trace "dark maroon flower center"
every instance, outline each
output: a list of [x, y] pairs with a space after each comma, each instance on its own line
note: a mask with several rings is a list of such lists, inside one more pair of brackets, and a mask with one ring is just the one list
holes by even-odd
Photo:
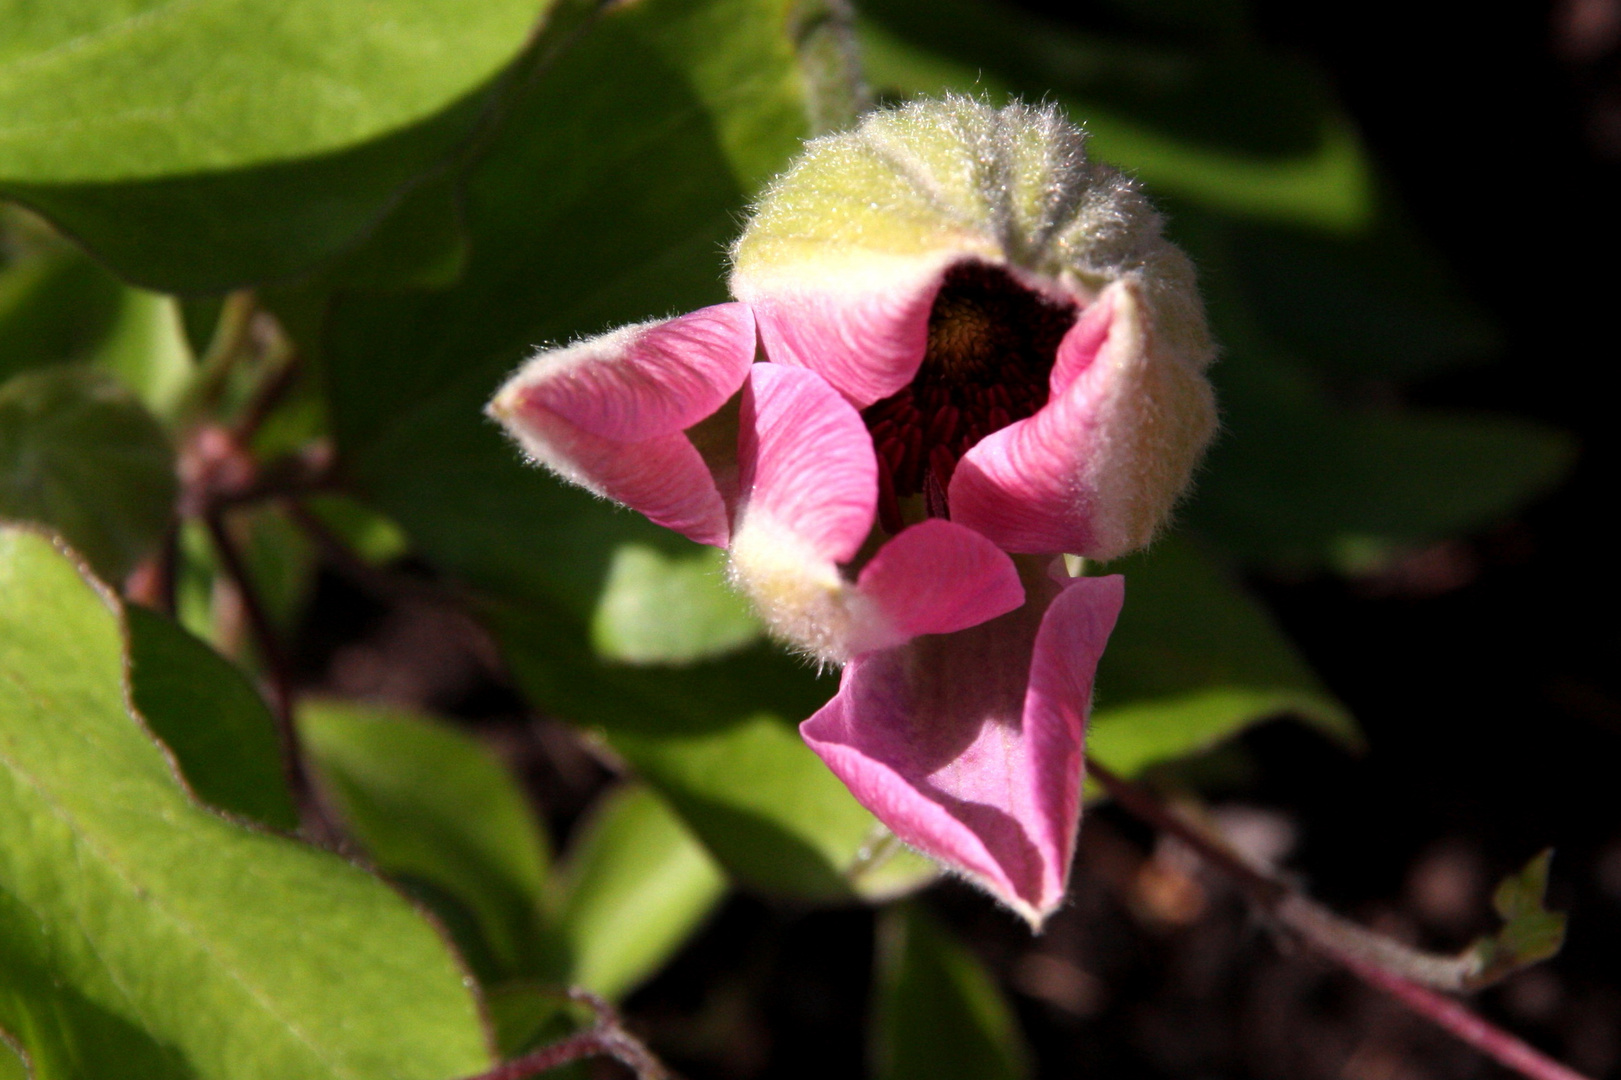
[[958, 460], [986, 435], [1033, 414], [1047, 402], [1049, 377], [1060, 341], [1078, 318], [1078, 305], [1056, 300], [1019, 284], [1005, 269], [981, 262], [962, 262], [949, 268], [930, 313], [926, 353], [916, 376], [906, 388], [866, 408], [862, 414], [877, 450], [880, 483], [879, 516], [885, 531], [896, 533], [905, 525], [900, 500], [921, 495], [927, 516], [948, 517], [946, 493]]

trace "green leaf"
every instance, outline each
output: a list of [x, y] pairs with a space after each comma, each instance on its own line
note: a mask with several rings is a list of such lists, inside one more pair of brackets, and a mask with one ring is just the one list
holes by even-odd
[[459, 277], [469, 256], [469, 241], [464, 224], [458, 171], [449, 169], [412, 190], [359, 248], [349, 253], [325, 273], [328, 280], [356, 290], [382, 290], [449, 287]]
[[1409, 380], [1469, 362], [1491, 359], [1502, 348], [1499, 334], [1480, 311], [1466, 299], [1437, 255], [1388, 211], [1374, 229], [1352, 238], [1250, 222], [1232, 230], [1230, 236], [1231, 269], [1258, 324], [1286, 350], [1345, 377]]
[[514, 779], [485, 746], [443, 722], [399, 710], [325, 700], [303, 706], [298, 723], [317, 774], [351, 832], [383, 872], [414, 885], [421, 884], [460, 903], [473, 917], [488, 957], [466, 950], [488, 978], [542, 970], [541, 924], [546, 904], [548, 846], [534, 813]]
[[1243, 44], [1200, 50], [1150, 49], [1128, 40], [1090, 36], [1008, 4], [974, 0], [870, 0], [862, 5], [860, 36], [868, 75], [879, 90], [899, 95], [959, 93], [1058, 101], [1091, 132], [1091, 152], [1099, 159], [1131, 170], [1155, 193], [1174, 194], [1209, 208], [1263, 220], [1289, 221], [1348, 234], [1366, 226], [1375, 212], [1369, 166], [1350, 120], [1334, 107], [1322, 76], [1293, 59]]
[[208, 1080], [283, 1080], [288, 1077], [442, 1080], [489, 1066], [476, 1006], [445, 944], [410, 906], [380, 882], [333, 855], [228, 821], [196, 803], [178, 782], [165, 753], [126, 709], [118, 607], [45, 538], [21, 529], [0, 528], [0, 819], [12, 823], [0, 833], [0, 1025], [26, 1049], [39, 1076], [93, 1079], [115, 1076]]
[[149, 727], [173, 753], [186, 782], [199, 799], [215, 807], [289, 832], [297, 828], [300, 819], [286, 787], [281, 748], [275, 722], [262, 698], [239, 669], [171, 620], [135, 605], [125, 608], [132, 702]]
[[117, 376], [157, 417], [172, 419], [196, 371], [177, 300], [165, 295], [127, 286], [121, 288], [119, 309], [108, 334], [89, 357], [91, 362]]
[[[795, 50], [796, 18], [776, 0], [647, 0], [613, 7], [538, 77], [464, 181], [471, 258], [455, 287], [430, 294], [341, 297], [332, 310], [323, 341], [339, 447], [368, 498], [409, 533], [413, 549], [493, 599], [486, 610], [513, 671], [533, 699], [557, 715], [599, 730], [641, 772], [738, 880], [758, 887], [826, 898], [853, 894], [846, 876], [874, 823], [798, 738], [792, 727], [831, 693], [803, 666], [759, 646], [723, 658], [660, 671], [606, 662], [587, 646], [594, 619], [596, 639], [615, 655], [672, 661], [739, 645], [748, 630], [703, 567], [710, 556], [678, 537], [524, 466], [481, 411], [505, 374], [535, 345], [722, 300], [723, 251], [750, 194], [786, 163], [808, 129], [806, 81]], [[657, 632], [627, 615], [632, 588], [704, 611], [702, 636]], [[930, 869], [898, 858], [886, 890], [923, 880]], [[604, 600], [604, 589], [617, 565], [620, 581]], [[655, 560], [671, 578], [656, 582]]]
[[646, 545], [626, 544], [616, 549], [592, 622], [592, 638], [598, 654], [606, 659], [635, 663], [683, 663], [731, 652], [759, 640], [763, 630], [747, 601], [724, 584], [724, 552], [707, 547], [686, 557], [668, 556]]
[[135, 398], [105, 374], [77, 367], [59, 367], [21, 373], [0, 385], [0, 517], [37, 522], [60, 532], [104, 578], [118, 582], [160, 541], [170, 526], [177, 489], [173, 452], [161, 428]]
[[178, 6], [140, 0], [111, 5], [79, 0], [43, 5], [7, 0], [0, 7], [7, 34], [0, 55], [0, 190], [44, 212], [134, 281], [175, 290], [203, 291], [291, 276], [356, 244], [423, 178], [475, 132], [508, 65], [519, 55], [546, 6], [543, 0], [495, 0], [470, 6], [446, 0], [384, 0], [359, 7], [314, 0], [226, 0]]
[[920, 857], [898, 856], [880, 872], [859, 857], [873, 838], [876, 822], [800, 739], [793, 723], [821, 705], [832, 694], [831, 680], [816, 679], [801, 663], [763, 645], [721, 660], [664, 670], [605, 663], [585, 649], [574, 622], [546, 616], [541, 605], [488, 607], [487, 617], [501, 641], [514, 676], [530, 696], [551, 711], [595, 729], [666, 799], [738, 882], [766, 892], [827, 901], [862, 896], [881, 900], [917, 887], [933, 877], [935, 869]]
[[583, 987], [611, 1000], [621, 998], [662, 967], [710, 914], [726, 890], [726, 877], [705, 849], [657, 796], [641, 785], [617, 788], [598, 806], [569, 853], [563, 869], [563, 895], [557, 927], [568, 958], [564, 983]]
[[1531, 422], [1489, 414], [1335, 409], [1305, 375], [1257, 354], [1240, 355], [1234, 341], [1234, 354], [1215, 371], [1226, 433], [1214, 448], [1185, 516], [1188, 522], [1241, 558], [1287, 565], [1334, 564], [1350, 572], [1376, 568], [1390, 550], [1431, 542], [1488, 525], [1552, 486], [1568, 469], [1575, 451], [1567, 436]]
[[105, 336], [118, 316], [122, 289], [117, 280], [71, 246], [46, 240], [44, 246], [0, 268], [0, 381], [17, 372], [85, 358]]
[[1564, 945], [1567, 918], [1563, 912], [1549, 912], [1544, 906], [1549, 872], [1553, 852], [1551, 848], [1539, 853], [1519, 871], [1501, 881], [1493, 895], [1494, 908], [1505, 924], [1495, 936], [1479, 939], [1469, 950], [1479, 963], [1479, 973], [1471, 980], [1471, 988], [1489, 985], [1520, 969], [1553, 957]]
[[880, 925], [875, 1017], [872, 1027], [874, 1072], [878, 1080], [1015, 1080], [1028, 1075], [1027, 1051], [1011, 1009], [992, 977], [969, 950], [916, 904], [907, 904], [887, 910]]
[[303, 500], [303, 506], [362, 560], [375, 565], [385, 564], [405, 554], [408, 549], [406, 537], [396, 524], [351, 496], [332, 494], [311, 496]]
[[1097, 702], [1088, 730], [1088, 754], [1123, 776], [1133, 777], [1152, 766], [1208, 750], [1254, 724], [1285, 715], [1297, 716], [1344, 743], [1357, 746], [1361, 737], [1345, 708], [1328, 694], [1264, 610], [1224, 575], [1187, 539], [1173, 535], [1145, 552], [1107, 566], [1125, 576], [1127, 601], [1099, 668]]

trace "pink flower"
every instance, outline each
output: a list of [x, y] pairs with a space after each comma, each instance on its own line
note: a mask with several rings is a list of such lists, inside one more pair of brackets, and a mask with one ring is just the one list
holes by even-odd
[[779, 638], [821, 661], [844, 665], [839, 693], [801, 727], [804, 738], [861, 801], [902, 840], [977, 883], [1037, 926], [1062, 900], [1079, 819], [1084, 737], [1094, 671], [1123, 600], [1120, 578], [1070, 578], [1059, 553], [1108, 560], [1146, 543], [1171, 511], [1214, 427], [1214, 406], [1203, 371], [1212, 354], [1187, 259], [1162, 239], [1156, 214], [1120, 174], [1086, 160], [1083, 135], [1055, 112], [952, 98], [870, 115], [856, 131], [817, 140], [764, 197], [734, 251], [734, 301], [538, 354], [499, 393], [491, 409], [538, 464], [700, 542], [727, 548], [731, 578]]

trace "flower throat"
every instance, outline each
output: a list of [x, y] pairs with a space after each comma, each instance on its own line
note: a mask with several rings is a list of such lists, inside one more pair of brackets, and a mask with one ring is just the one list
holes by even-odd
[[928, 517], [949, 517], [946, 494], [958, 460], [985, 436], [1034, 413], [1048, 401], [1048, 380], [1060, 342], [1079, 316], [1076, 305], [1053, 300], [1018, 283], [1005, 269], [986, 263], [967, 261], [948, 268], [930, 313], [925, 354], [916, 376], [908, 386], [862, 411], [878, 456], [880, 524], [893, 535], [906, 525], [899, 500], [921, 495]]

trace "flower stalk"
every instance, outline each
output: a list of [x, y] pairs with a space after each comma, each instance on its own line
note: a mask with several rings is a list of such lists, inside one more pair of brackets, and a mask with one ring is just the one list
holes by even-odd
[[1492, 1059], [1531, 1080], [1588, 1080], [1579, 1074], [1437, 991], [1465, 991], [1479, 985], [1480, 962], [1472, 950], [1454, 958], [1425, 953], [1351, 923], [1258, 867], [1230, 847], [1213, 829], [1195, 822], [1164, 803], [1141, 785], [1127, 781], [1093, 759], [1088, 768], [1090, 777], [1124, 810], [1161, 832], [1173, 837], [1238, 886], [1248, 899], [1276, 925], [1296, 939]]

